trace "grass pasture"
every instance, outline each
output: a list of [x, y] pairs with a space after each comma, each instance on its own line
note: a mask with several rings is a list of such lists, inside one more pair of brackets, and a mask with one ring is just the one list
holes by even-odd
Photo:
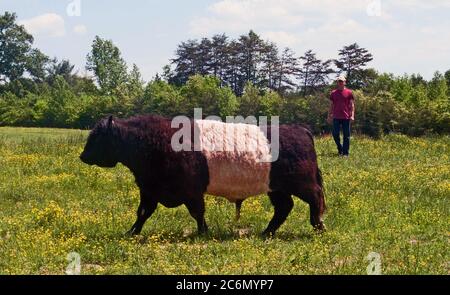
[[449, 202], [450, 198], [450, 136], [411, 138], [401, 135], [388, 135], [377, 141], [362, 137], [352, 138], [352, 156], [348, 159], [336, 158], [334, 144], [329, 137], [315, 140], [325, 184], [328, 210], [325, 219], [328, 231], [320, 235], [314, 233], [310, 225], [307, 205], [295, 197], [295, 207], [275, 238], [264, 240], [258, 237], [273, 215], [273, 210], [267, 197], [249, 199], [243, 204], [241, 221], [234, 222], [234, 205], [223, 199], [207, 196], [206, 218], [210, 232], [205, 236], [196, 236], [196, 225], [185, 207], [166, 209], [160, 205], [155, 213], [147, 222], [141, 236], [129, 238], [123, 235], [135, 220], [135, 214], [139, 201], [139, 192], [129, 171], [122, 164], [113, 169], [104, 169], [83, 164], [78, 158], [88, 133], [73, 130], [10, 128], [0, 128], [0, 274], [64, 274], [68, 263], [67, 254], [74, 251], [81, 255], [81, 274], [366, 274], [370, 261], [366, 258], [370, 252], [380, 253], [382, 274], [449, 274], [450, 260], [449, 250], [450, 228]]

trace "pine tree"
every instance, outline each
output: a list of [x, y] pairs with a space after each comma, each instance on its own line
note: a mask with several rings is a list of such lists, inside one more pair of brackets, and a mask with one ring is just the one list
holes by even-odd
[[371, 53], [369, 53], [367, 49], [361, 47], [356, 43], [349, 45], [344, 47], [343, 49], [339, 50], [339, 59], [333, 61], [339, 70], [339, 74], [345, 74], [347, 78], [347, 86], [354, 88], [360, 88], [363, 86], [363, 82], [367, 73], [364, 68], [369, 62], [373, 60], [373, 57]]
[[255, 85], [260, 85], [260, 79], [261, 77], [260, 72], [261, 64], [263, 60], [264, 52], [266, 45], [264, 41], [257, 34], [251, 31], [247, 35], [243, 35], [239, 37], [238, 44], [238, 54], [240, 78], [239, 87], [240, 85], [239, 93], [242, 93], [243, 87], [246, 83], [246, 82], [250, 82]]
[[185, 42], [182, 42], [178, 47], [175, 54], [175, 58], [171, 60], [171, 64], [175, 64], [175, 75], [170, 78], [169, 82], [178, 85], [183, 85], [188, 81], [189, 77], [194, 75], [197, 73], [198, 67], [197, 55], [199, 44], [197, 40], [189, 40]]
[[299, 60], [295, 57], [295, 53], [289, 48], [285, 48], [282, 53], [279, 64], [277, 80], [278, 84], [277, 85], [276, 90], [281, 93], [285, 93], [287, 91], [294, 89], [296, 84], [293, 80], [295, 76], [299, 70]]
[[328, 83], [328, 77], [333, 71], [331, 68], [332, 60], [322, 61], [317, 58], [315, 53], [311, 50], [309, 50], [299, 59], [303, 62], [302, 66], [298, 72], [298, 77], [300, 81], [300, 87], [303, 94], [304, 95], [310, 94], [315, 91], [319, 90], [320, 88]]
[[272, 43], [269, 43], [264, 50], [263, 59], [263, 66], [260, 72], [260, 87], [275, 90], [278, 88], [280, 83], [278, 81], [280, 78], [279, 69], [280, 71], [280, 65], [281, 61], [280, 61], [278, 49], [276, 45]]
[[220, 34], [222, 35], [217, 35], [213, 36], [210, 46], [211, 46], [210, 52], [209, 69], [211, 74], [216, 77], [221, 81], [221, 85], [224, 86], [226, 77], [225, 73], [228, 66], [228, 61], [227, 56], [228, 52], [228, 37], [224, 34]]

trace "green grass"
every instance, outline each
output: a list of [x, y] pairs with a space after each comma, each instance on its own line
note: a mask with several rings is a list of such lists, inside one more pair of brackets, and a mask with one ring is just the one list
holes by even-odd
[[264, 240], [258, 236], [272, 218], [273, 210], [267, 197], [249, 199], [243, 205], [242, 216], [239, 222], [234, 222], [234, 205], [223, 199], [207, 196], [207, 210], [206, 217], [210, 230], [209, 236], [195, 235], [196, 225], [185, 207], [169, 209], [160, 206], [146, 224], [141, 236], [129, 238], [122, 234], [132, 226], [139, 201], [138, 190], [129, 171], [121, 165], [114, 169], [103, 169], [85, 165], [78, 160], [87, 132], [49, 129], [0, 128], [0, 274], [64, 274], [68, 262], [65, 257], [72, 250], [81, 254], [81, 274], [365, 274], [370, 261], [365, 258], [371, 251], [381, 254], [381, 265], [383, 274], [448, 274], [450, 257], [448, 252], [450, 219], [449, 208], [450, 184], [449, 137], [410, 138], [400, 135], [389, 135], [378, 141], [360, 137], [353, 138], [350, 159], [343, 159], [335, 156], [334, 144], [330, 138], [321, 138], [316, 141], [320, 164], [323, 171], [328, 209], [325, 219], [328, 231], [320, 235], [314, 233], [310, 225], [307, 205], [296, 198], [294, 209], [274, 239]]
[[29, 128], [7, 127], [0, 127], [0, 139], [3, 139], [3, 141], [12, 141], [16, 142], [38, 140], [61, 139], [65, 139], [68, 137], [79, 137], [84, 136], [88, 133], [86, 131], [65, 129], [47, 128]]

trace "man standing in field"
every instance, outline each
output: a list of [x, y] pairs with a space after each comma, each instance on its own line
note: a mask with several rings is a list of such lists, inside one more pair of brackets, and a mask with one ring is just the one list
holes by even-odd
[[[332, 92], [330, 97], [331, 103], [328, 118], [328, 123], [333, 124], [332, 134], [337, 146], [339, 155], [349, 157], [350, 139], [350, 129], [351, 121], [354, 121], [354, 99], [352, 91], [346, 88], [346, 78], [342, 75], [337, 78], [337, 88]], [[340, 141], [340, 133], [341, 125], [343, 132], [343, 145]]]

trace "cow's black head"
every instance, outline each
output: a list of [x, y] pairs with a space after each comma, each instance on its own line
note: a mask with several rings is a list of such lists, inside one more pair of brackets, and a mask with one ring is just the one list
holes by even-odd
[[80, 156], [80, 159], [85, 163], [91, 165], [96, 165], [101, 167], [110, 168], [115, 167], [118, 162], [118, 149], [116, 131], [117, 126], [112, 116], [109, 117], [102, 120], [94, 127], [90, 133], [84, 150]]

